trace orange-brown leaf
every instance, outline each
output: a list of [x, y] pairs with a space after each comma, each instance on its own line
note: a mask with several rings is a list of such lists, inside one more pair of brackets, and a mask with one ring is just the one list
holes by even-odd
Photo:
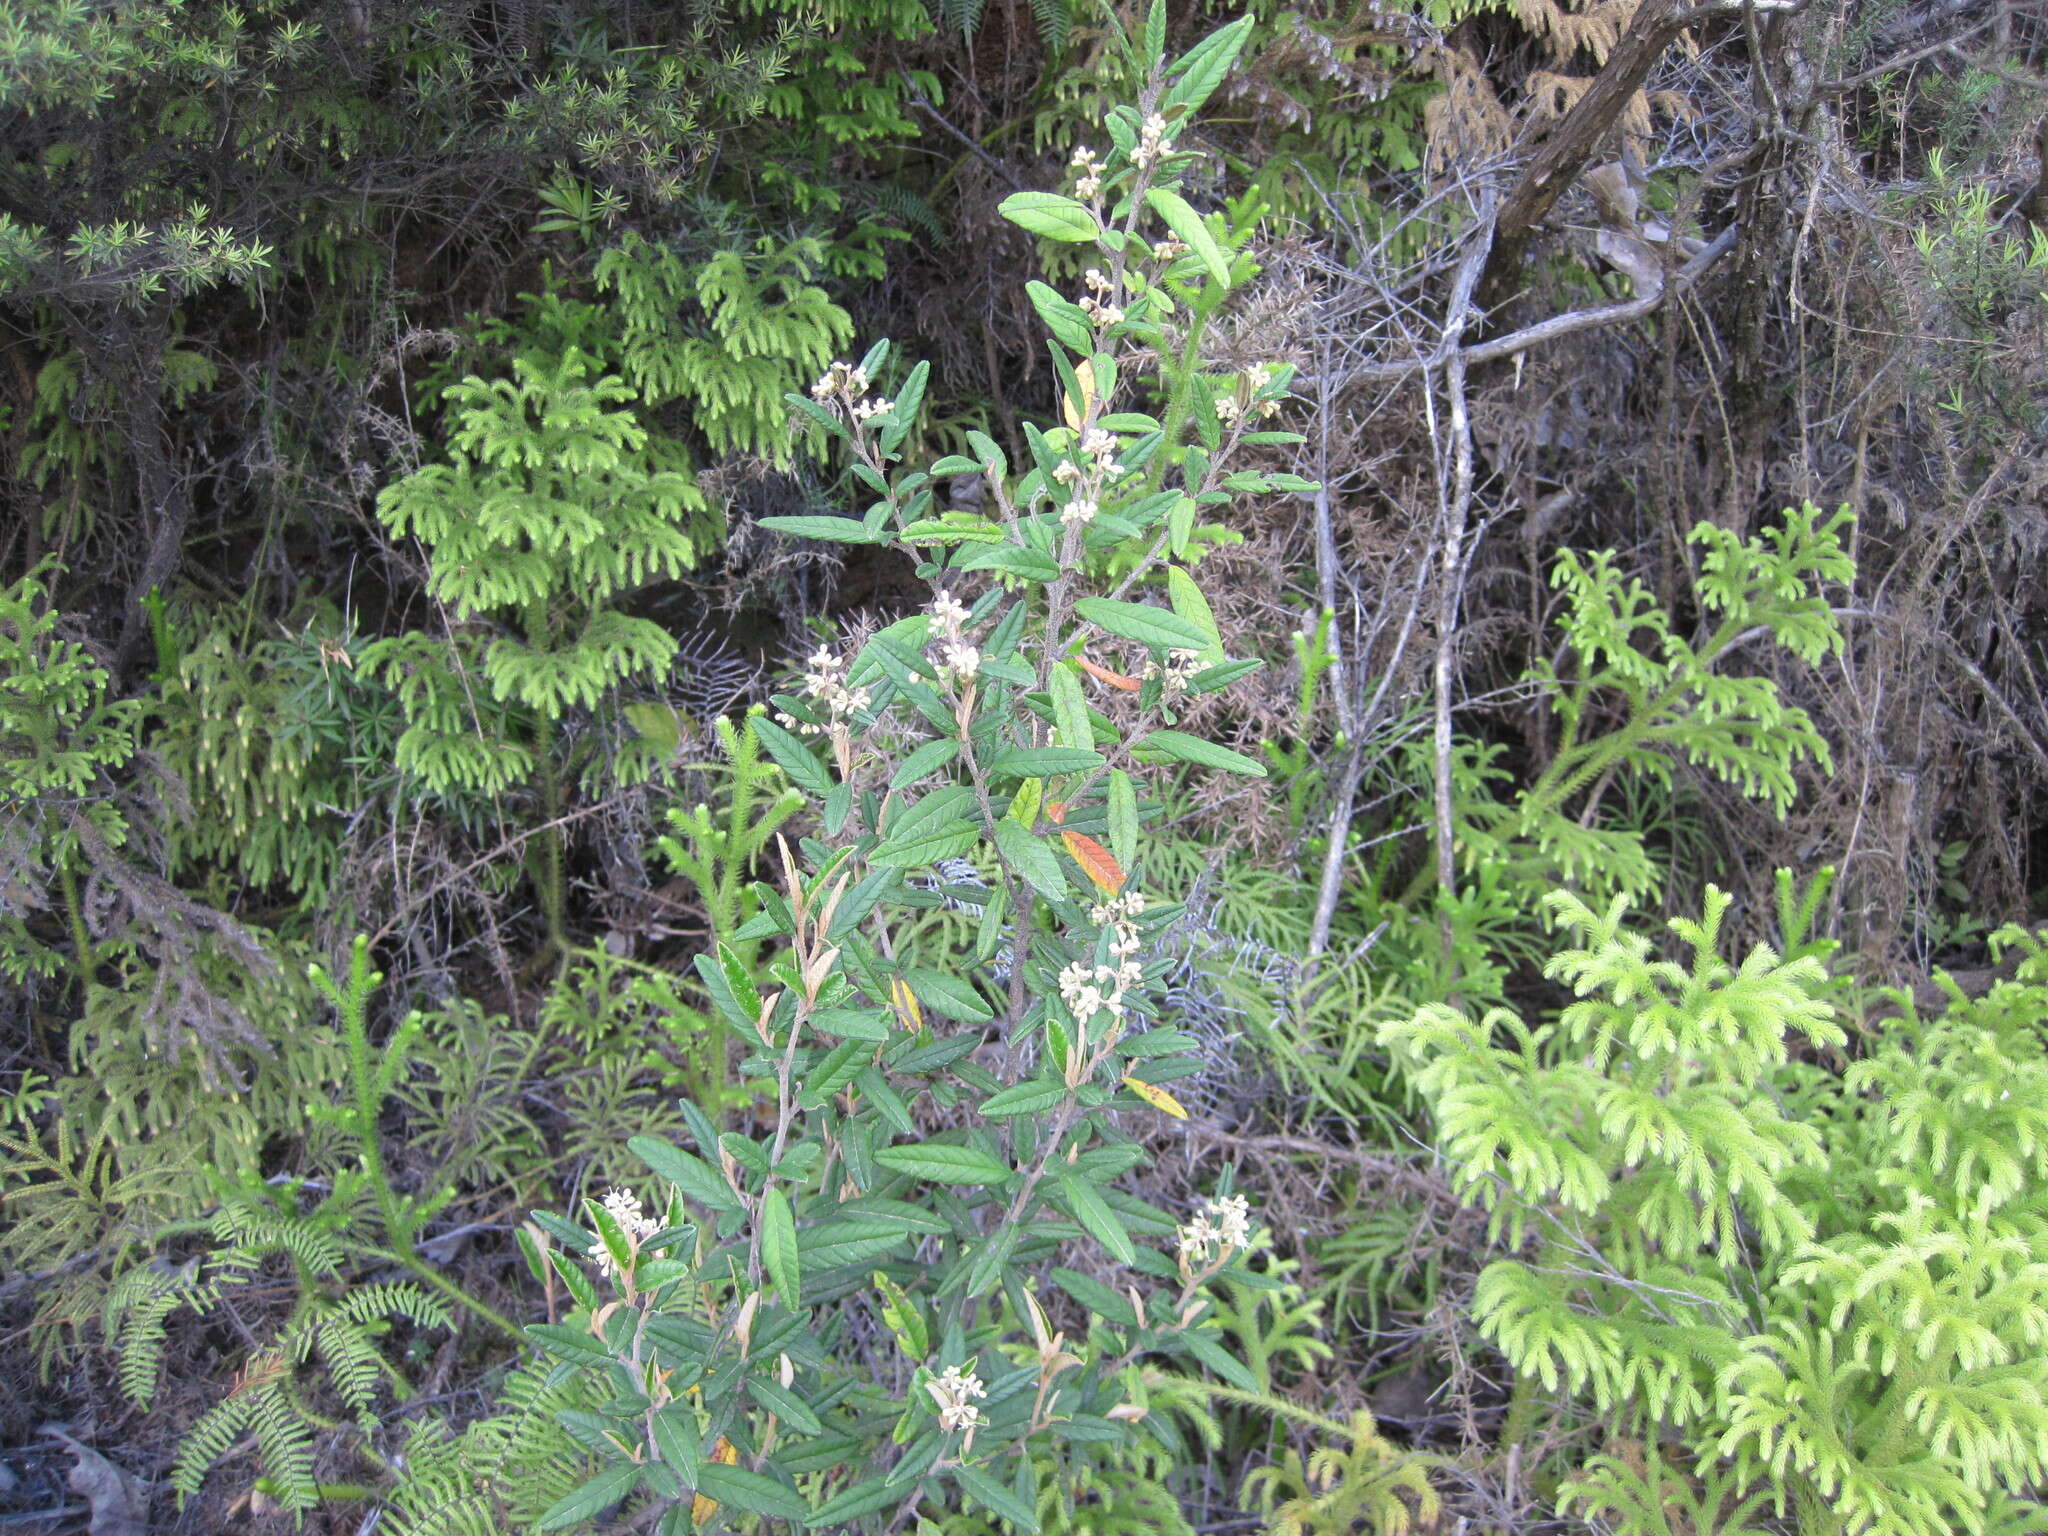
[[1132, 692], [1139, 691], [1143, 684], [1138, 680], [1101, 666], [1084, 657], [1076, 658], [1080, 666], [1099, 681], [1121, 691]]
[[1127, 878], [1125, 872], [1112, 854], [1093, 838], [1073, 831], [1062, 831], [1061, 837], [1069, 853], [1093, 883], [1107, 896], [1116, 896]]

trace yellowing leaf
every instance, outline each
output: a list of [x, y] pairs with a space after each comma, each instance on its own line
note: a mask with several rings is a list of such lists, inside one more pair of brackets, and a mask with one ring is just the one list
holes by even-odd
[[1177, 1119], [1188, 1119], [1188, 1112], [1172, 1095], [1161, 1088], [1131, 1075], [1125, 1075], [1122, 1079], [1123, 1085], [1151, 1106]]
[[[719, 1507], [716, 1501], [700, 1493], [692, 1496], [692, 1515], [693, 1523], [700, 1526], [711, 1518]], [[736, 1465], [738, 1460], [738, 1450], [725, 1436], [720, 1436], [711, 1458], [714, 1463], [730, 1466]]]
[[1035, 825], [1043, 802], [1044, 782], [1042, 778], [1030, 778], [1025, 780], [1017, 791], [1007, 812], [1007, 819], [1027, 829]]
[[897, 977], [890, 980], [891, 1000], [899, 1019], [905, 1028], [914, 1032], [922, 1028], [924, 1023], [918, 999], [905, 981]]
[[1087, 413], [1095, 403], [1096, 391], [1091, 360], [1083, 360], [1075, 368], [1076, 379], [1083, 397], [1078, 405], [1071, 395], [1062, 394], [1061, 406], [1063, 422], [1071, 429], [1078, 432]]
[[1061, 837], [1067, 850], [1091, 881], [1107, 896], [1116, 896], [1127, 879], [1126, 874], [1114, 856], [1096, 840], [1084, 834], [1062, 830]]

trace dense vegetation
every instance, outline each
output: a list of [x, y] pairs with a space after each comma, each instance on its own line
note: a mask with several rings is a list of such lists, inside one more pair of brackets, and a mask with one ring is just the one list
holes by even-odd
[[1435, 1530], [2014, 1536], [2048, 1528], [2048, 800], [2048, 15], [2021, 0], [1394, 0], [1384, 3], [835, 0], [424, 9], [383, 0], [17, 0], [0, 28], [0, 1519], [18, 1531], [303, 1530], [1346, 1536]]

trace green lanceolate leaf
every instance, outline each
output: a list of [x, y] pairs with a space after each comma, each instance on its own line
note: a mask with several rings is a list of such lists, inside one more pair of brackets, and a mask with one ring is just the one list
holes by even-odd
[[1050, 1108], [1064, 1098], [1068, 1090], [1061, 1083], [1039, 1080], [1033, 1080], [1013, 1085], [991, 1096], [978, 1107], [983, 1117], [994, 1118], [1039, 1113]]
[[1169, 597], [1175, 613], [1202, 630], [1209, 638], [1201, 659], [1207, 667], [1221, 664], [1225, 659], [1220, 633], [1211, 606], [1191, 576], [1179, 566], [1169, 566], [1167, 572]]
[[903, 1499], [903, 1488], [882, 1477], [876, 1477], [857, 1484], [836, 1495], [809, 1515], [807, 1524], [813, 1529], [829, 1529], [849, 1527], [855, 1521]]
[[740, 1206], [726, 1180], [701, 1159], [650, 1136], [642, 1135], [630, 1138], [627, 1145], [655, 1174], [677, 1187], [687, 1198], [708, 1209], [725, 1212], [739, 1211]]
[[995, 842], [1005, 861], [1035, 889], [1049, 900], [1064, 900], [1068, 893], [1064, 875], [1050, 847], [1015, 822], [1004, 818], [995, 827]]
[[1265, 767], [1247, 756], [1188, 733], [1165, 729], [1153, 731], [1133, 746], [1134, 754], [1142, 758], [1155, 757], [1187, 762], [1200, 766], [1260, 778], [1268, 776]]
[[911, 786], [950, 763], [958, 754], [960, 743], [956, 740], [936, 740], [924, 744], [907, 755], [891, 776], [890, 789], [898, 790]]
[[1121, 867], [1128, 871], [1135, 861], [1138, 847], [1139, 825], [1135, 787], [1127, 772], [1118, 769], [1108, 775], [1107, 794], [1110, 843], [1111, 851]]
[[782, 1423], [801, 1434], [815, 1436], [823, 1433], [824, 1426], [816, 1413], [791, 1390], [768, 1378], [754, 1375], [747, 1380], [747, 1392], [757, 1405], [776, 1416]]
[[972, 1186], [994, 1186], [1006, 1182], [1013, 1173], [1008, 1165], [974, 1148], [944, 1143], [927, 1142], [918, 1144], [889, 1146], [876, 1152], [876, 1162], [891, 1171], [909, 1174], [935, 1182]]
[[671, 1404], [654, 1415], [652, 1430], [655, 1449], [665, 1462], [678, 1473], [686, 1484], [694, 1486], [701, 1466], [702, 1451], [700, 1434], [693, 1409], [681, 1404]]
[[1026, 290], [1040, 318], [1058, 341], [1084, 356], [1092, 350], [1094, 338], [1092, 328], [1086, 314], [1075, 304], [1044, 283], [1035, 280], [1026, 283]]
[[1210, 638], [1201, 628], [1167, 609], [1117, 600], [1090, 597], [1077, 600], [1073, 608], [1080, 617], [1110, 634], [1139, 643], [1164, 649], [1206, 650]]
[[977, 806], [971, 787], [952, 785], [933, 790], [890, 822], [886, 839], [868, 856], [877, 865], [912, 867], [963, 854], [978, 839], [979, 829], [971, 817]]
[[1170, 113], [1177, 109], [1189, 116], [1200, 108], [1228, 74], [1244, 46], [1256, 19], [1252, 13], [1248, 12], [1192, 47], [1177, 64], [1177, 78], [1161, 102], [1161, 111]]
[[805, 1229], [799, 1240], [804, 1261], [814, 1274], [858, 1264], [868, 1264], [898, 1248], [910, 1233], [902, 1223], [878, 1217], [858, 1217], [830, 1221]]
[[1052, 746], [1011, 748], [995, 756], [987, 765], [990, 772], [1023, 778], [1046, 777], [1062, 774], [1090, 772], [1103, 765], [1102, 755], [1088, 747]]
[[762, 1231], [762, 1262], [779, 1293], [782, 1304], [792, 1309], [799, 1307], [801, 1294], [799, 1260], [793, 1211], [786, 1193], [779, 1187], [770, 1187], [764, 1195], [761, 1209]]
[[626, 1463], [608, 1468], [559, 1500], [543, 1514], [536, 1527], [540, 1531], [560, 1530], [591, 1519], [627, 1496], [639, 1481], [641, 1470], [637, 1464]]
[[1014, 224], [1041, 237], [1067, 243], [1090, 242], [1098, 237], [1099, 229], [1092, 213], [1083, 205], [1070, 197], [1046, 192], [1025, 191], [1013, 194], [998, 205], [998, 212]]
[[1050, 671], [1049, 690], [1060, 743], [1069, 748], [1093, 748], [1094, 739], [1088, 709], [1076, 668], [1072, 662], [1062, 661]]
[[793, 1490], [765, 1476], [734, 1466], [708, 1462], [701, 1469], [696, 1493], [738, 1510], [782, 1520], [807, 1521], [812, 1511], [806, 1501]]
[[798, 787], [815, 796], [822, 797], [831, 791], [835, 782], [816, 755], [799, 737], [765, 716], [754, 716], [750, 726], [760, 744]]
[[922, 1312], [905, 1290], [883, 1272], [875, 1271], [871, 1278], [883, 1299], [881, 1314], [885, 1323], [895, 1336], [907, 1359], [921, 1362], [930, 1351], [929, 1330]]
[[1092, 1184], [1083, 1175], [1062, 1171], [1057, 1176], [1060, 1193], [1069, 1210], [1087, 1231], [1097, 1239], [1116, 1261], [1127, 1266], [1136, 1263], [1136, 1254], [1131, 1240], [1121, 1221]]
[[1219, 286], [1227, 288], [1230, 282], [1229, 260], [1195, 210], [1176, 193], [1164, 187], [1154, 187], [1146, 191], [1146, 201], [1160, 216], [1176, 236], [1194, 251]]
[[884, 537], [868, 529], [862, 521], [849, 518], [809, 515], [805, 516], [774, 516], [758, 519], [759, 526], [794, 537], [849, 544], [871, 544], [885, 541]]
[[986, 1474], [971, 1466], [961, 1466], [953, 1469], [951, 1475], [961, 1488], [977, 1503], [1024, 1533], [1037, 1533], [1039, 1526], [1036, 1511], [1019, 1498], [1013, 1491]]
[[913, 969], [906, 974], [906, 979], [916, 997], [925, 1005], [947, 1018], [966, 1023], [985, 1023], [994, 1017], [994, 1011], [970, 982], [957, 977], [925, 969]]

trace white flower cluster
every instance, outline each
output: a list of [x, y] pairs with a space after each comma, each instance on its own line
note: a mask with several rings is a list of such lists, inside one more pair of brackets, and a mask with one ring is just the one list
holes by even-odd
[[1255, 397], [1268, 386], [1277, 372], [1277, 365], [1264, 361], [1246, 370], [1243, 377], [1243, 386], [1237, 392], [1216, 397], [1217, 418], [1226, 425], [1234, 425], [1254, 411], [1258, 417], [1268, 419], [1278, 414], [1281, 408], [1281, 401], [1277, 399], [1260, 400]]
[[1177, 237], [1169, 237], [1152, 244], [1151, 253], [1154, 260], [1164, 263], [1172, 261], [1187, 253], [1191, 248]]
[[1086, 199], [1092, 199], [1100, 193], [1105, 166], [1087, 147], [1078, 147], [1069, 162], [1070, 168], [1078, 173], [1075, 189], [1077, 196]]
[[[1117, 947], [1121, 941], [1112, 942], [1112, 950], [1117, 952], [1118, 964], [1093, 966], [1077, 962], [1064, 967], [1058, 978], [1059, 995], [1078, 1023], [1085, 1027], [1100, 1013], [1108, 1013], [1113, 1020], [1121, 1022], [1126, 1009], [1125, 994], [1142, 980], [1142, 967]], [[1132, 935], [1131, 952], [1135, 953], [1136, 939]]]
[[1100, 492], [1126, 474], [1125, 466], [1114, 456], [1119, 444], [1114, 434], [1099, 428], [1089, 428], [1078, 443], [1079, 460], [1065, 459], [1054, 468], [1054, 479], [1073, 492], [1061, 514], [1062, 524], [1069, 527], [1086, 527], [1100, 512]]
[[[612, 1189], [603, 1197], [602, 1204], [605, 1210], [614, 1220], [636, 1250], [640, 1244], [660, 1229], [660, 1222], [644, 1213], [640, 1199], [628, 1189]], [[594, 1251], [594, 1262], [600, 1274], [617, 1282], [621, 1277], [612, 1255], [602, 1243]]]
[[1184, 1259], [1204, 1264], [1249, 1247], [1251, 1239], [1250, 1211], [1247, 1199], [1239, 1194], [1225, 1197], [1207, 1199], [1193, 1221], [1178, 1228], [1180, 1253]]
[[659, 1223], [643, 1211], [642, 1203], [636, 1194], [624, 1189], [613, 1189], [607, 1193], [602, 1202], [605, 1209], [625, 1232], [637, 1242], [653, 1235], [659, 1228]]
[[1142, 121], [1139, 146], [1131, 154], [1132, 163], [1141, 168], [1152, 166], [1170, 149], [1171, 130], [1164, 117], [1154, 112]]
[[981, 669], [982, 657], [978, 649], [967, 642], [965, 629], [970, 611], [946, 589], [939, 589], [930, 608], [932, 645], [936, 653], [934, 659], [941, 682], [963, 685], [972, 681]]
[[1202, 652], [1194, 649], [1175, 649], [1170, 652], [1166, 666], [1163, 672], [1157, 663], [1148, 661], [1142, 673], [1144, 679], [1160, 678], [1162, 689], [1162, 702], [1171, 703], [1186, 695], [1190, 678], [1202, 669]]
[[986, 1417], [974, 1404], [974, 1400], [986, 1398], [986, 1388], [976, 1374], [952, 1365], [924, 1385], [937, 1407], [941, 1430], [949, 1433], [965, 1429], [967, 1438], [962, 1447], [963, 1452], [970, 1448], [974, 1431], [987, 1423]]
[[870, 382], [863, 368], [836, 360], [813, 385], [810, 392], [813, 398], [822, 404], [845, 407], [857, 423], [863, 423], [892, 408], [893, 402], [881, 396], [866, 397]]
[[[1128, 890], [1106, 902], [1094, 905], [1091, 909], [1091, 920], [1099, 926], [1116, 925], [1120, 941], [1127, 938], [1134, 940], [1136, 935], [1135, 919], [1147, 909], [1147, 899], [1140, 891]], [[1135, 953], [1135, 943], [1130, 950], [1114, 949], [1117, 954]]]
[[801, 721], [786, 712], [777, 711], [777, 721], [793, 733], [815, 735], [842, 728], [850, 717], [868, 708], [872, 694], [867, 687], [848, 688], [843, 677], [847, 663], [843, 659], [821, 645], [807, 660], [802, 692], [824, 704], [830, 715], [829, 725], [817, 725]]
[[1091, 292], [1077, 300], [1077, 307], [1087, 314], [1096, 329], [1103, 330], [1122, 322], [1126, 316], [1123, 309], [1106, 301], [1104, 296], [1114, 291], [1115, 283], [1096, 268], [1089, 268], [1084, 274], [1084, 283]]
[[837, 398], [857, 398], [867, 392], [869, 381], [863, 368], [836, 360], [813, 385], [810, 392], [813, 398], [823, 404]]

